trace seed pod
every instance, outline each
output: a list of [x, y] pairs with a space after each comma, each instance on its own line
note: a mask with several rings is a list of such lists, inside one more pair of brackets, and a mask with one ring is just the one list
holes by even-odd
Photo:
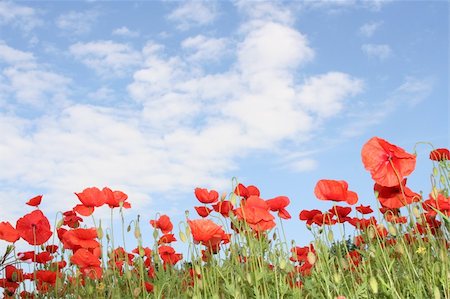
[[186, 235], [185, 233], [180, 231], [179, 236], [182, 242], [185, 243], [186, 243], [187, 239]]
[[329, 230], [327, 236], [329, 242], [333, 242], [334, 240], [334, 235], [332, 230]]
[[317, 259], [316, 260], [316, 256], [313, 252], [309, 251], [311, 252], [308, 252], [307, 257], [307, 261], [312, 265], [314, 265]]
[[395, 226], [390, 223], [388, 223], [388, 230], [391, 235], [396, 236], [397, 234], [397, 230]]
[[371, 291], [375, 294], [379, 293], [378, 292], [378, 283], [375, 277], [371, 276], [369, 279], [369, 285], [371, 289]]

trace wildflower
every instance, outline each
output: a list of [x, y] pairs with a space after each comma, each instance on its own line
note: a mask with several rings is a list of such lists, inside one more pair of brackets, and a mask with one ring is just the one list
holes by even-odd
[[272, 199], [266, 200], [267, 205], [268, 204], [271, 211], [278, 211], [278, 216], [281, 218], [286, 219], [290, 219], [291, 217], [290, 213], [285, 209], [290, 203], [290, 201], [288, 197], [284, 196], [279, 196]]
[[164, 234], [163, 237], [162, 235], [158, 241], [158, 243], [159, 245], [167, 243], [171, 243], [177, 241], [175, 237], [174, 238], [174, 234]]
[[235, 213], [239, 220], [245, 220], [250, 227], [255, 231], [259, 232], [271, 229], [276, 225], [274, 221], [274, 216], [269, 213], [269, 205], [262, 199], [256, 196], [251, 195], [245, 202], [241, 202], [241, 207], [236, 209]]
[[15, 243], [20, 237], [19, 232], [8, 222], [0, 222], [0, 240], [4, 240], [8, 242]]
[[217, 212], [221, 214], [222, 216], [227, 217], [229, 216], [230, 211], [233, 211], [233, 205], [230, 201], [226, 200], [222, 201], [221, 201], [214, 205], [212, 205], [213, 209]]
[[103, 205], [106, 201], [106, 197], [105, 193], [96, 187], [85, 188], [82, 193], [74, 193], [82, 203], [82, 204], [75, 206], [74, 209], [76, 212], [84, 216], [90, 216], [93, 212], [95, 207], [99, 207]]
[[350, 216], [349, 218], [348, 215], [351, 211], [352, 210], [351, 207], [334, 206], [333, 208], [329, 209], [329, 213], [337, 217], [337, 222], [342, 223], [346, 222], [346, 221], [350, 220]]
[[157, 220], [150, 220], [150, 223], [154, 228], [159, 229], [163, 232], [162, 233], [166, 234], [172, 231], [173, 227], [173, 225], [171, 221], [170, 222], [170, 217], [166, 215], [161, 215], [159, 219]]
[[354, 208], [363, 215], [368, 214], [369, 214], [373, 212], [372, 208], [369, 206], [363, 206], [362, 204], [359, 206]]
[[450, 159], [450, 152], [448, 149], [444, 148], [439, 148], [430, 152], [430, 154], [429, 158], [434, 161], [445, 161]]
[[195, 207], [194, 207], [198, 214], [200, 216], [204, 218], [208, 216], [211, 212], [213, 210], [205, 206], [197, 206]]
[[202, 203], [207, 204], [214, 203], [218, 200], [219, 196], [218, 192], [214, 190], [208, 191], [207, 189], [201, 188], [196, 188], [194, 193], [195, 193], [196, 198]]
[[247, 186], [247, 187], [240, 183], [239, 183], [237, 187], [235, 188], [234, 193], [239, 196], [244, 197], [242, 198], [246, 199], [251, 196], [260, 196], [260, 192], [258, 188], [255, 186], [251, 185]]
[[222, 227], [218, 225], [212, 221], [208, 219], [200, 219], [196, 220], [188, 220], [188, 224], [190, 228], [195, 244], [201, 243], [201, 244], [211, 248], [216, 249], [223, 240], [227, 238], [225, 232]]
[[30, 199], [26, 204], [32, 206], [38, 206], [41, 202], [43, 195], [40, 195], [36, 196]]
[[407, 205], [420, 200], [420, 194], [415, 193], [406, 186], [406, 177], [401, 183], [401, 185], [399, 185], [388, 187], [380, 185], [375, 183], [374, 187], [374, 191], [378, 192], [378, 199], [383, 207], [390, 208], [390, 209], [395, 208], [400, 208]]
[[363, 147], [361, 153], [363, 163], [366, 170], [370, 171], [372, 178], [377, 184], [388, 187], [398, 186], [404, 177], [409, 175], [414, 170], [416, 162], [416, 156], [408, 153], [403, 149], [392, 144], [383, 139], [376, 137], [372, 137]]
[[70, 227], [71, 228], [78, 228], [79, 226], [79, 222], [83, 222], [83, 219], [76, 214], [75, 211], [71, 210], [63, 213], [63, 225], [66, 225]]
[[351, 205], [356, 203], [358, 201], [358, 197], [356, 193], [348, 190], [348, 183], [342, 180], [341, 181], [333, 180], [319, 180], [316, 185], [314, 190], [315, 196], [319, 199], [323, 200], [340, 201], [344, 201]]
[[112, 191], [110, 188], [106, 187], [102, 189], [102, 191], [105, 195], [106, 199], [105, 203], [111, 208], [113, 208], [122, 207], [127, 209], [131, 207], [130, 203], [126, 201], [128, 199], [128, 195], [121, 191]]
[[97, 236], [97, 230], [94, 228], [90, 228], [86, 229], [82, 228], [75, 229], [64, 232], [60, 238], [61, 242], [62, 242], [65, 249], [70, 249], [74, 251], [78, 250], [80, 248], [91, 249], [99, 247], [100, 243], [96, 240]]
[[81, 249], [76, 250], [74, 254], [70, 259], [70, 262], [78, 266], [83, 274], [93, 279], [101, 278], [102, 274], [102, 268], [100, 267], [101, 263], [97, 255], [93, 254], [90, 250], [83, 248], [79, 248]]
[[322, 213], [320, 210], [314, 209], [312, 210], [302, 210], [299, 215], [300, 220], [304, 220], [308, 221], [306, 223], [307, 225], [311, 225], [314, 221], [316, 215], [322, 215]]
[[418, 249], [416, 251], [417, 254], [421, 254], [421, 255], [426, 253], [426, 248], [424, 247], [418, 247]]
[[169, 264], [174, 265], [179, 261], [182, 259], [182, 254], [175, 253], [175, 249], [169, 246], [161, 246], [158, 248], [158, 252], [160, 256], [164, 263], [164, 265]]
[[52, 233], [50, 229], [50, 224], [48, 220], [40, 210], [36, 210], [28, 214], [17, 220], [16, 229], [21, 237], [31, 245], [40, 245], [44, 243], [51, 237]]

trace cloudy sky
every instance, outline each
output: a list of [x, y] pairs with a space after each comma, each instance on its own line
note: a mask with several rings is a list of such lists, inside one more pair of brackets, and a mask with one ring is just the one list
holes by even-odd
[[[73, 206], [77, 201], [73, 193], [90, 186], [106, 186], [126, 192], [133, 207], [128, 216], [142, 214], [145, 223], [158, 212], [167, 213], [179, 221], [196, 202], [192, 192], [195, 187], [215, 188], [220, 192], [230, 192], [233, 176], [243, 183], [260, 186], [263, 199], [286, 194], [292, 203], [289, 209], [294, 219], [285, 225], [289, 238], [302, 242], [310, 238], [297, 216], [301, 209], [328, 209], [332, 205], [315, 200], [312, 190], [317, 180], [323, 178], [348, 180], [351, 189], [360, 194], [360, 203], [373, 204], [372, 182], [361, 164], [360, 149], [370, 137], [379, 136], [412, 152], [416, 141], [428, 141], [439, 147], [449, 147], [448, 98], [448, 3], [439, 1], [349, 1], [274, 2], [218, 1], [173, 2], [169, 1], [113, 2], [0, 1], [0, 220], [14, 221], [30, 209], [23, 205], [33, 195], [44, 194], [43, 209], [50, 217]], [[426, 160], [430, 148], [418, 146], [418, 171], [411, 176], [409, 183], [412, 190], [428, 193], [431, 164]]]

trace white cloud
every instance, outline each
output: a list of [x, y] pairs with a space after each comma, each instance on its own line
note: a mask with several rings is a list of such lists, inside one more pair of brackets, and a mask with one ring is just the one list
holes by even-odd
[[56, 23], [57, 27], [65, 31], [70, 34], [78, 34], [76, 35], [84, 34], [90, 32], [93, 25], [96, 21], [100, 14], [96, 11], [90, 10], [88, 11], [79, 12], [77, 11], [71, 11], [67, 13], [62, 14], [56, 19]]
[[188, 38], [182, 41], [181, 46], [187, 50], [192, 53], [188, 57], [189, 60], [198, 61], [200, 62], [220, 59], [224, 54], [226, 49], [227, 41], [225, 38], [209, 38], [203, 35], [196, 35], [198, 36]]
[[363, 44], [361, 48], [364, 53], [370, 58], [375, 58], [380, 60], [384, 60], [391, 56], [392, 54], [392, 50], [390, 46], [386, 44]]
[[313, 159], [307, 158], [308, 159], [304, 159], [290, 162], [288, 165], [287, 165], [290, 170], [297, 172], [304, 172], [311, 171], [317, 169], [318, 165], [317, 161]]
[[238, 52], [239, 65], [242, 71], [246, 73], [252, 73], [266, 70], [287, 69], [293, 69], [313, 59], [314, 55], [314, 51], [309, 46], [306, 37], [299, 32], [287, 26], [271, 22], [269, 22], [249, 32], [244, 41], [239, 45]]
[[139, 64], [141, 60], [141, 56], [140, 53], [132, 49], [129, 45], [115, 42], [108, 40], [102, 41], [96, 41], [85, 43], [79, 42], [70, 46], [69, 51], [73, 55], [88, 67], [94, 69], [99, 74], [103, 76], [110, 76], [112, 75], [121, 76], [127, 73], [130, 68]]
[[0, 24], [10, 24], [15, 27], [19, 27], [21, 29], [25, 31], [29, 31], [38, 26], [42, 25], [42, 20], [38, 16], [37, 11], [33, 8], [25, 6], [22, 6], [10, 1], [0, 1]]
[[172, 21], [178, 24], [177, 29], [185, 31], [193, 27], [205, 25], [212, 23], [216, 19], [217, 15], [215, 3], [211, 1], [187, 1], [181, 3], [176, 9], [169, 14], [167, 18]]
[[274, 22], [285, 25], [291, 25], [294, 23], [295, 19], [291, 9], [281, 4], [281, 2], [257, 1], [236, 1], [235, 4], [239, 10], [246, 14], [250, 21], [245, 24], [244, 28], [259, 26], [265, 22]]
[[64, 76], [48, 71], [41, 69], [29, 69], [25, 70], [18, 68], [11, 67], [4, 70], [3, 73], [9, 84], [18, 102], [22, 104], [30, 104], [37, 107], [43, 108], [50, 103], [57, 105], [65, 105], [67, 98], [67, 86], [70, 82], [70, 80]]
[[400, 97], [406, 104], [410, 106], [414, 106], [428, 97], [432, 91], [435, 83], [432, 78], [418, 78], [411, 76], [407, 76], [402, 84], [399, 86], [395, 92], [396, 97]]
[[88, 97], [92, 99], [96, 102], [108, 102], [112, 101], [116, 99], [115, 90], [111, 88], [104, 86], [103, 86], [98, 89], [92, 92], [88, 93]]
[[435, 82], [432, 78], [418, 78], [411, 76], [407, 76], [400, 85], [393, 90], [383, 101], [373, 103], [375, 104], [368, 103], [357, 109], [351, 117], [352, 119], [346, 127], [341, 130], [342, 134], [342, 137], [348, 138], [360, 135], [369, 127], [382, 123], [388, 116], [396, 111], [400, 107], [410, 107], [415, 105], [422, 101], [426, 100], [432, 91], [434, 86]]
[[125, 37], [137, 37], [140, 35], [139, 32], [130, 30], [130, 29], [124, 26], [123, 26], [114, 30], [113, 30], [112, 34], [115, 35]]
[[33, 53], [19, 50], [11, 47], [4, 42], [0, 40], [0, 62], [8, 65], [2, 69], [2, 84], [0, 90], [0, 98], [6, 98], [12, 95], [17, 102], [22, 105], [30, 105], [36, 108], [44, 108], [47, 104], [51, 103], [56, 106], [61, 106], [66, 105], [68, 89], [67, 87], [70, 83], [70, 79], [52, 71], [38, 62]]
[[35, 65], [35, 58], [32, 52], [26, 52], [19, 50], [15, 49], [7, 45], [4, 41], [0, 40], [0, 62], [7, 63], [5, 64], [27, 67], [31, 67]]
[[363, 82], [344, 73], [336, 72], [330, 72], [326, 74], [312, 77], [307, 79], [304, 84], [300, 87], [299, 94], [300, 104], [307, 110], [317, 114], [320, 118], [324, 117], [327, 118], [339, 114], [344, 107], [344, 101], [346, 97], [360, 93], [363, 88]]
[[366, 37], [370, 37], [382, 26], [383, 22], [379, 21], [380, 22], [371, 22], [363, 24], [359, 29], [360, 34]]

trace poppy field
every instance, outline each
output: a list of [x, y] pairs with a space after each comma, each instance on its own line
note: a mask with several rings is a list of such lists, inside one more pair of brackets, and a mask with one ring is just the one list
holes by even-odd
[[[314, 189], [316, 199], [330, 202], [329, 210], [309, 210], [289, 211], [290, 198], [283, 196], [264, 198], [262, 188], [237, 182], [231, 192], [221, 195], [215, 190], [196, 188], [193, 195], [199, 202], [195, 207], [196, 215], [187, 213], [185, 222], [174, 225], [169, 215], [159, 215], [154, 219], [134, 219], [129, 226], [125, 225], [123, 210], [131, 208], [132, 204], [125, 192], [108, 188], [90, 187], [75, 193], [78, 203], [70, 210], [59, 213], [53, 228], [50, 222], [54, 220], [38, 208], [44, 196], [32, 197], [26, 204], [36, 209], [18, 219], [16, 223], [0, 222], [0, 242], [7, 244], [5, 252], [0, 252], [0, 290], [3, 298], [336, 298], [450, 298], [450, 151], [444, 148], [432, 149], [429, 153], [431, 176], [423, 179], [430, 180], [430, 190], [415, 192], [408, 187], [407, 178], [415, 170], [417, 156], [381, 138], [373, 137], [365, 143], [361, 150], [362, 165], [370, 174], [374, 182], [373, 204], [366, 206], [358, 204], [359, 198], [345, 180], [320, 179]], [[112, 211], [118, 211], [122, 220], [122, 236], [111, 235], [105, 225], [95, 221], [95, 209], [107, 205]], [[284, 221], [296, 221], [299, 226], [306, 225], [315, 238], [310, 244], [294, 244], [285, 236], [283, 225]], [[30, 245], [29, 251], [18, 251], [14, 244], [21, 239]], [[145, 225], [153, 227], [153, 236], [143, 236], [140, 229]], [[134, 234], [135, 244], [125, 244], [125, 234]], [[175, 251], [175, 242], [184, 244], [187, 250], [182, 253]], [[94, 226], [86, 226], [87, 219], [92, 219]]]

